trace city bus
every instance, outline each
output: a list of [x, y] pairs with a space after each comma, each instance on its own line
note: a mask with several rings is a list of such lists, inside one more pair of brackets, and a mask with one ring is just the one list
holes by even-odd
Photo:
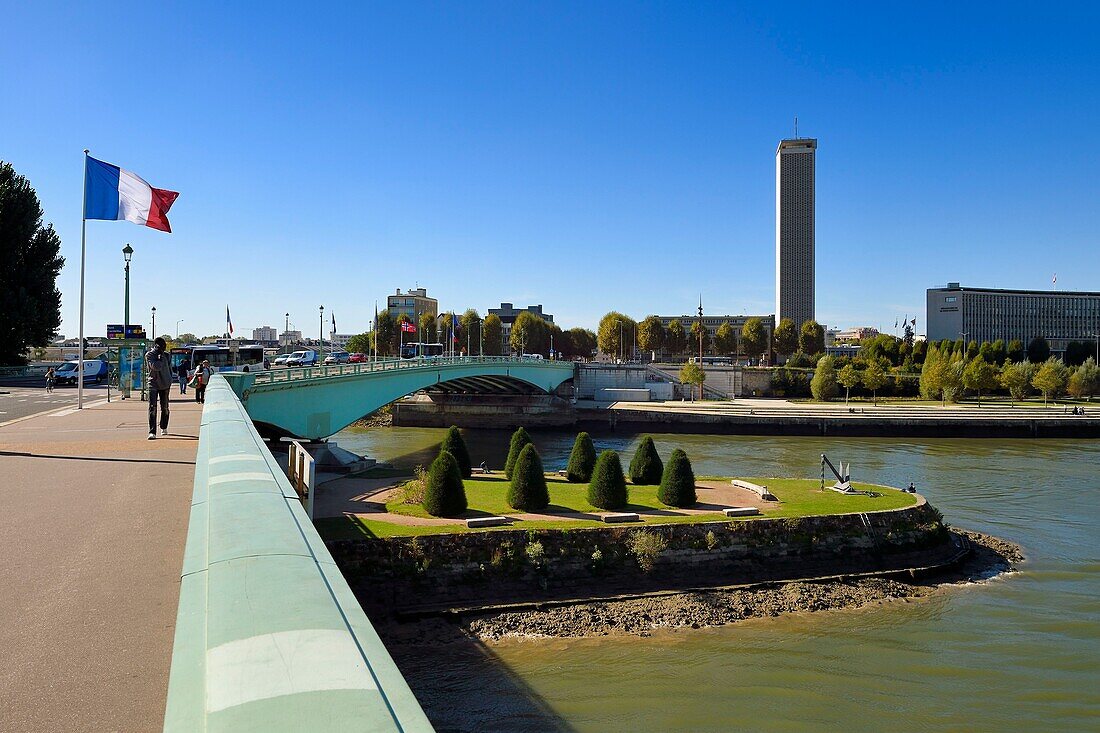
[[214, 371], [252, 371], [263, 369], [264, 349], [262, 345], [242, 345], [238, 347], [235, 359], [228, 347], [213, 345], [192, 345], [171, 348], [171, 363], [174, 370], [185, 359], [190, 362], [191, 372], [204, 360], [209, 361], [210, 368]]
[[414, 342], [403, 344], [401, 348], [401, 358], [408, 359], [420, 357], [438, 357], [443, 355], [445, 346], [441, 343], [426, 343]]

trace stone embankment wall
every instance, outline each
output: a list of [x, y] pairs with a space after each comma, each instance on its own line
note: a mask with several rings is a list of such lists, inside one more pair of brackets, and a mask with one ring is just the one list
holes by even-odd
[[392, 406], [392, 425], [400, 427], [447, 427], [454, 425], [467, 428], [500, 429], [514, 430], [518, 424], [530, 428], [554, 428], [575, 426], [577, 418], [576, 412], [568, 400], [556, 395], [450, 395], [432, 394], [395, 402]]
[[[558, 599], [591, 598], [665, 590], [926, 567], [943, 563], [959, 551], [942, 524], [940, 513], [922, 501], [919, 505], [896, 511], [798, 518], [561, 530], [514, 530], [404, 538], [377, 538], [330, 541], [328, 547], [365, 607], [391, 610], [424, 607], [465, 607]], [[663, 544], [647, 571], [642, 544]]]

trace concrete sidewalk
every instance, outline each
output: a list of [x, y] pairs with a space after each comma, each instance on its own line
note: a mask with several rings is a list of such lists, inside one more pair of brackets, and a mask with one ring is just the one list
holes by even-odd
[[192, 492], [201, 406], [172, 390], [170, 435], [147, 441], [147, 403], [131, 400], [45, 414], [0, 428], [0, 618], [0, 731], [156, 731], [162, 726], [179, 590], [179, 577]]

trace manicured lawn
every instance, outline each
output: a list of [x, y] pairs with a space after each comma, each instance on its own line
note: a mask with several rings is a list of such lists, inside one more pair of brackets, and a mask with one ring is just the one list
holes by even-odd
[[[881, 496], [845, 496], [836, 492], [819, 490], [820, 481], [813, 479], [746, 478], [754, 483], [765, 484], [781, 501], [765, 510], [763, 518], [781, 518], [888, 510], [915, 504], [914, 496], [893, 489], [865, 484], [853, 484], [857, 489], [877, 491]], [[597, 519], [556, 519], [520, 521], [505, 527], [469, 530], [462, 524], [409, 526], [358, 516], [351, 519], [327, 519], [317, 521], [318, 530], [327, 538], [415, 536], [473, 531], [494, 531], [522, 529], [566, 529], [609, 526]], [[657, 515], [643, 515], [641, 524], [653, 524], [729, 521], [720, 511], [685, 516], [663, 505], [656, 499], [657, 487], [628, 485], [630, 504], [623, 510], [641, 513], [657, 511]], [[464, 518], [492, 515], [513, 515], [517, 513], [506, 504], [507, 480], [500, 476], [466, 480], [465, 485], [469, 509]], [[586, 499], [587, 485], [571, 484], [561, 478], [547, 476], [551, 502], [548, 512], [570, 512], [593, 513], [601, 511], [590, 506]], [[395, 502], [386, 505], [390, 513], [419, 517], [429, 517], [420, 505]], [[728, 481], [728, 478], [699, 478], [703, 480]], [[733, 521], [752, 521], [752, 517]]]

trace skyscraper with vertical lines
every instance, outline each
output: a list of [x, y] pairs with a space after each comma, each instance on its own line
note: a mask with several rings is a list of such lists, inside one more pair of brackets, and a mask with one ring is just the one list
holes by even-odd
[[815, 161], [817, 140], [808, 138], [782, 139], [776, 153], [776, 323], [789, 317], [798, 328], [804, 322], [815, 318]]

